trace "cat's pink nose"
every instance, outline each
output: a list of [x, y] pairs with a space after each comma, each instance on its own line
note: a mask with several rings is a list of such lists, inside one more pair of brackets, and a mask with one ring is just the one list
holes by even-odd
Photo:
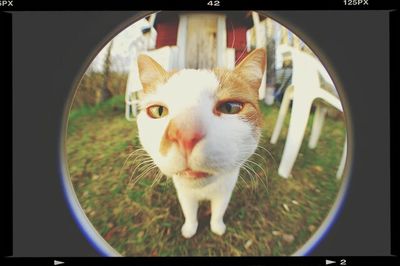
[[204, 138], [205, 134], [199, 125], [192, 121], [176, 121], [172, 120], [169, 125], [167, 133], [167, 138], [171, 141], [178, 143], [180, 150], [187, 155], [191, 153], [193, 149], [200, 140]]

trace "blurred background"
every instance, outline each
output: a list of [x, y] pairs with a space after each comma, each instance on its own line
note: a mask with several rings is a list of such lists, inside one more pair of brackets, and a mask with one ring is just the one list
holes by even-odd
[[279, 45], [286, 44], [314, 56], [313, 52], [295, 35], [289, 30], [273, 20], [256, 12], [235, 12], [191, 13], [181, 12], [163, 12], [151, 15], [134, 23], [120, 33], [102, 49], [89, 66], [82, 80], [74, 100], [73, 107], [95, 104], [117, 95], [126, 95], [127, 100], [137, 97], [136, 93], [142, 89], [137, 75], [136, 57], [141, 53], [147, 53], [159, 61], [164, 67], [168, 69], [225, 67], [231, 69], [244, 58], [254, 49], [262, 47], [266, 48], [268, 55], [265, 78], [260, 88], [260, 98], [270, 105], [275, 99], [280, 100], [285, 89], [290, 83], [292, 65], [290, 58], [284, 58], [276, 50]]

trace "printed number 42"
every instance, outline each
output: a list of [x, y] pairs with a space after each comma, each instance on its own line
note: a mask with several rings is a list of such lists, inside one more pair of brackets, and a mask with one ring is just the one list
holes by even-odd
[[220, 1], [216, 0], [215, 1], [211, 1], [207, 2], [207, 5], [212, 6], [220, 6]]

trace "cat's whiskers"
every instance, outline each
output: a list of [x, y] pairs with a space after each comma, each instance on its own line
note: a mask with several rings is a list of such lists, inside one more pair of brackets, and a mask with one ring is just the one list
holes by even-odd
[[118, 178], [119, 177], [120, 177], [123, 170], [127, 163], [131, 158], [133, 156], [137, 154], [135, 153], [141, 152], [145, 152], [144, 149], [138, 148], [140, 149], [135, 150], [128, 155], [123, 164], [119, 172]]
[[143, 152], [140, 153], [140, 152], [134, 155], [136, 155], [136, 156], [132, 162], [130, 163], [133, 164], [134, 164], [140, 160], [141, 161], [145, 159], [151, 158], [147, 153]]
[[153, 172], [151, 171], [155, 169], [158, 167], [152, 164], [148, 164], [150, 165], [146, 165], [146, 166], [141, 172], [140, 170], [140, 174], [135, 177], [135, 179], [140, 179], [147, 175], [150, 175], [150, 172]]
[[[146, 176], [149, 177], [149, 176], [153, 176], [157, 174], [158, 168], [157, 166], [153, 166], [148, 168], [137, 177], [138, 179], [138, 180]], [[153, 182], [151, 185], [151, 187], [152, 187], [154, 183], [154, 179]], [[154, 172], [155, 170], [155, 174]]]
[[[245, 179], [239, 174], [239, 178], [244, 182], [247, 187], [249, 186]], [[239, 183], [238, 182], [238, 184], [239, 184]]]
[[134, 156], [135, 156], [133, 162], [135, 162], [136, 161], [138, 157], [146, 156], [146, 155], [148, 156], [146, 152], [141, 148], [139, 148], [135, 150], [128, 155], [124, 163], [123, 168], [127, 162]]
[[253, 192], [256, 190], [256, 184], [254, 178], [252, 178], [252, 174], [251, 174], [250, 170], [253, 170], [247, 166], [245, 165], [247, 164], [243, 164], [241, 169], [242, 169], [247, 172], [248, 175], [250, 179], [251, 185]]
[[[137, 172], [140, 167], [144, 166], [149, 167], [153, 167], [154, 165], [154, 163], [152, 159], [148, 159], [143, 161], [135, 167], [135, 169], [133, 170], [129, 180], [131, 181], [129, 181], [130, 183]], [[148, 169], [146, 167], [145, 169], [142, 173]], [[137, 178], [136, 176], [135, 179]]]
[[275, 169], [276, 170], [278, 169], [278, 165], [274, 157], [271, 152], [267, 149], [259, 145], [257, 146], [257, 150], [258, 148], [261, 149], [267, 153], [273, 161]]
[[[274, 168], [276, 171], [278, 167], [277, 168], [277, 163], [272, 153], [267, 149], [259, 144], [258, 143], [256, 151], [253, 153], [259, 156], [264, 159], [269, 157], [264, 157], [262, 156], [258, 153], [257, 152], [258, 149], [260, 149], [265, 152], [266, 152], [268, 156], [272, 159]], [[252, 147], [254, 146], [250, 146], [248, 147]], [[244, 147], [246, 147], [245, 145]]]
[[155, 165], [153, 161], [152, 160], [150, 161], [149, 160], [146, 162], [150, 162], [148, 163], [144, 164], [137, 169], [138, 174], [140, 172], [141, 172], [145, 171], [148, 167], [153, 166]]
[[132, 173], [134, 173], [140, 170], [143, 170], [143, 167], [146, 166], [147, 163], [152, 162], [152, 158], [148, 157], [142, 157], [138, 158], [133, 162], [132, 163], [129, 171]]
[[237, 185], [237, 189], [240, 190], [244, 189], [244, 186], [241, 182], [241, 181], [246, 184], [247, 183], [239, 173]]
[[[253, 190], [256, 184], [256, 180], [259, 180], [263, 185], [266, 189], [268, 192], [268, 185], [267, 187], [269, 173], [268, 169], [266, 167], [262, 167], [259, 162], [256, 162], [255, 158], [258, 158], [262, 160], [263, 164], [267, 165], [267, 161], [265, 157], [261, 156], [257, 151], [253, 152], [252, 156], [246, 160], [243, 164], [239, 165], [243, 171], [247, 173], [248, 179], [249, 177], [252, 185]], [[245, 145], [241, 147], [248, 148], [251, 150], [243, 150], [241, 151], [245, 153], [250, 152], [254, 149], [254, 145]], [[261, 170], [265, 179], [255, 170], [254, 167], [255, 167]], [[267, 151], [270, 156], [272, 156], [269, 151], [262, 147], [258, 146], [256, 147], [262, 150]]]
[[[249, 160], [246, 161], [249, 163], [251, 163], [260, 169], [263, 173], [265, 177], [265, 183], [262, 177], [253, 169], [255, 168], [252, 168], [256, 174], [256, 175], [260, 180], [263, 184], [267, 190], [268, 192], [268, 188], [266, 184], [267, 182], [268, 184], [268, 175], [264, 169], [263, 167], [262, 167], [257, 163], [249, 159]], [[249, 164], [248, 166], [250, 166]]]
[[141, 157], [136, 160], [136, 159], [132, 162], [130, 163], [129, 172], [130, 173], [134, 173], [137, 172], [133, 170], [137, 167], [142, 167], [138, 165], [140, 165], [140, 162], [144, 162], [145, 161], [150, 160], [150, 158], [142, 157]]
[[[134, 176], [137, 171], [142, 171], [146, 169], [150, 166], [152, 165], [152, 160], [151, 158], [143, 148], [137, 148], [137, 149], [130, 153], [125, 160], [119, 172], [119, 178], [125, 169], [126, 165], [129, 164], [129, 171], [131, 174], [129, 178], [129, 182], [127, 183], [131, 183], [133, 179], [137, 180], [135, 179], [138, 177], [134, 178]], [[136, 162], [140, 162], [138, 161], [142, 162], [136, 166]], [[133, 166], [134, 167], [136, 168], [132, 171]], [[133, 158], [131, 162], [130, 160]]]
[[150, 187], [153, 187], [154, 185], [159, 183], [164, 175], [155, 164], [153, 160], [143, 148], [138, 148], [130, 153], [125, 160], [119, 172], [119, 177], [120, 177], [126, 166], [131, 165], [129, 170], [131, 174], [129, 178], [129, 185], [132, 187], [136, 185], [141, 179], [147, 175], [154, 175], [154, 179]]
[[156, 171], [158, 171], [154, 180], [152, 184], [151, 185], [152, 188], [155, 184], [158, 184], [163, 177], [164, 176], [162, 172], [158, 170]]
[[267, 160], [262, 156], [256, 152], [254, 152], [252, 156], [256, 156], [262, 160], [265, 164], [267, 164]]
[[144, 171], [142, 173], [131, 180], [132, 186], [136, 185], [139, 180], [141, 179], [153, 170], [157, 168], [157, 166], [155, 165], [153, 165], [151, 166]]
[[244, 54], [247, 49], [247, 47], [244, 47], [241, 53], [237, 59], [236, 58], [235, 65], [236, 65], [238, 61], [242, 58]]
[[[259, 180], [261, 180], [261, 179], [260, 175], [256, 172], [252, 166], [248, 164], [248, 163], [247, 161], [244, 165], [245, 168], [249, 169], [250, 172], [253, 173], [253, 179], [252, 179], [255, 185], [255, 188], [257, 188], [259, 184]], [[261, 183], [263, 183], [262, 180]]]

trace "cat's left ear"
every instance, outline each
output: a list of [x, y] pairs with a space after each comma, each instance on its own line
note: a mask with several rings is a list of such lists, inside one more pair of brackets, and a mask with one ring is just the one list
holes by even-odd
[[257, 90], [259, 89], [265, 71], [266, 59], [266, 50], [263, 48], [258, 48], [253, 51], [235, 68], [234, 72], [244, 78], [249, 84], [253, 88]]
[[148, 56], [143, 54], [138, 56], [137, 61], [138, 65], [139, 75], [143, 88], [144, 92], [147, 93], [155, 89], [160, 84], [165, 83], [168, 78], [168, 72], [159, 64], [155, 60]]

